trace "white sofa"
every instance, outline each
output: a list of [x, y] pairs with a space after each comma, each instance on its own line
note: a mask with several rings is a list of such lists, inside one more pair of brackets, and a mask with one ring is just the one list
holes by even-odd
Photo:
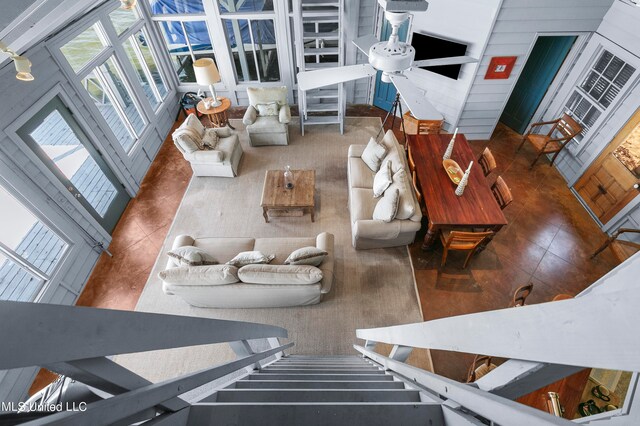
[[[185, 235], [178, 236], [174, 242], [173, 249], [191, 244], [205, 251], [216, 259], [221, 264], [225, 263], [241, 252], [257, 250], [265, 254], [275, 254], [275, 258], [266, 266], [275, 265], [273, 269], [286, 273], [297, 266], [283, 264], [291, 252], [302, 247], [314, 246], [329, 253], [318, 267], [321, 272], [321, 279], [317, 282], [305, 284], [289, 284], [276, 282], [265, 284], [242, 281], [223, 285], [213, 285], [194, 280], [177, 284], [163, 281], [163, 290], [165, 294], [179, 296], [192, 306], [215, 308], [250, 308], [283, 307], [318, 304], [324, 295], [331, 290], [334, 277], [334, 235], [324, 232], [313, 238], [224, 238], [220, 237], [196, 238]], [[173, 258], [170, 257], [165, 270], [178, 267]]]
[[[390, 222], [385, 222], [373, 219], [373, 212], [378, 201], [373, 195], [373, 182], [375, 174], [365, 163], [361, 158], [366, 145], [350, 145], [348, 152], [348, 166], [349, 208], [352, 231], [352, 246], [357, 249], [368, 249], [400, 246], [410, 244], [414, 241], [416, 232], [420, 230], [422, 217], [421, 210], [413, 190], [409, 185], [407, 189], [408, 202], [413, 203], [413, 214], [407, 219], [394, 219]], [[383, 162], [388, 159], [392, 159], [393, 171], [396, 172], [400, 168], [404, 168], [409, 181], [411, 178], [404, 149], [397, 141], [392, 131], [388, 131], [381, 142], [387, 147], [387, 153]]]
[[[243, 152], [238, 136], [227, 127], [219, 128], [205, 128], [194, 114], [190, 114], [173, 134], [173, 140], [175, 145], [192, 167], [195, 176], [208, 176], [231, 177], [237, 176], [239, 165]], [[212, 134], [217, 135], [217, 142], [213, 149], [201, 149], [205, 140]]]
[[[243, 118], [249, 138], [250, 146], [285, 145], [289, 144], [288, 125], [291, 119], [290, 109], [287, 99], [287, 89], [285, 85], [280, 87], [251, 87], [247, 89], [247, 93], [250, 104]], [[278, 111], [277, 115], [267, 116], [260, 116], [256, 107], [259, 104], [268, 104], [276, 101], [278, 107]]]

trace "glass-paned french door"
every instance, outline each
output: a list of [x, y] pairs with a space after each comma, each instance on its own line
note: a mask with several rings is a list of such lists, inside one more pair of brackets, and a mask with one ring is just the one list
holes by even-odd
[[93, 146], [69, 110], [59, 97], [55, 97], [18, 130], [18, 134], [34, 152], [92, 216], [109, 232], [113, 229], [130, 199], [124, 188], [100, 154]]

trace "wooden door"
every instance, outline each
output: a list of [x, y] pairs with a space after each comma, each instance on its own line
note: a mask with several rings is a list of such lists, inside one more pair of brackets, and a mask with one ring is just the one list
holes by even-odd
[[634, 198], [639, 192], [634, 186], [640, 181], [640, 169], [637, 164], [640, 160], [640, 108], [616, 136], [609, 145], [577, 182], [574, 187], [578, 193], [593, 212], [603, 224], [607, 222]]

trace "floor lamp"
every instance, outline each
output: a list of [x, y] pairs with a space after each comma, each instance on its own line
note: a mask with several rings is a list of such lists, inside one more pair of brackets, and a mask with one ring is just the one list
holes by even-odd
[[214, 60], [210, 58], [202, 58], [197, 60], [193, 63], [193, 67], [195, 74], [197, 84], [206, 86], [208, 84], [212, 95], [213, 103], [211, 107], [216, 107], [221, 105], [221, 101], [217, 97], [214, 84], [221, 81], [219, 73]]

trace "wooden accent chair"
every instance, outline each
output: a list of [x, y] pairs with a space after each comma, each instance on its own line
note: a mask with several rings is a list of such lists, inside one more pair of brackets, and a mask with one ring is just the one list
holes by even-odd
[[513, 197], [511, 192], [507, 185], [501, 176], [499, 176], [491, 187], [491, 190], [499, 205], [501, 209], [505, 208], [513, 201]]
[[509, 307], [517, 307], [524, 306], [527, 298], [531, 293], [533, 289], [533, 283], [529, 283], [529, 284], [522, 286], [515, 290], [512, 301]]
[[497, 166], [496, 160], [491, 151], [487, 146], [482, 153], [478, 159], [478, 163], [479, 163], [481, 167], [485, 177], [489, 175]]
[[[565, 113], [558, 119], [546, 122], [540, 122], [532, 124], [527, 133], [523, 136], [522, 141], [518, 147], [516, 152], [518, 152], [527, 140], [531, 144], [537, 153], [536, 157], [530, 166], [530, 170], [542, 155], [554, 153], [550, 165], [552, 165], [559, 154], [566, 145], [569, 142], [582, 131], [582, 128], [572, 117]], [[531, 133], [535, 127], [552, 124], [551, 130], [546, 135]]]
[[624, 228], [620, 228], [612, 235], [594, 252], [590, 258], [592, 259], [608, 247], [609, 247], [619, 262], [622, 262], [627, 259], [640, 250], [640, 243], [619, 239], [618, 237], [623, 234], [640, 234], [640, 229]]
[[491, 231], [479, 232], [455, 231], [449, 231], [443, 230], [440, 235], [443, 246], [443, 255], [441, 264], [441, 268], [445, 265], [449, 250], [465, 250], [469, 251], [464, 263], [463, 268], [466, 268], [470, 259], [477, 250], [478, 246], [488, 237], [492, 236], [495, 233]]

